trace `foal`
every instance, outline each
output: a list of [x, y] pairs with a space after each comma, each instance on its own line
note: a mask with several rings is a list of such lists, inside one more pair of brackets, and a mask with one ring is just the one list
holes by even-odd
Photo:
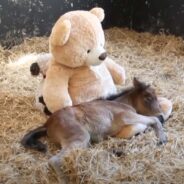
[[46, 151], [46, 146], [38, 140], [40, 137], [48, 135], [54, 142], [58, 143], [62, 146], [62, 150], [56, 155], [50, 158], [49, 162], [56, 172], [61, 180], [63, 180], [64, 176], [60, 168], [63, 159], [72, 149], [88, 147], [89, 141], [101, 141], [109, 136], [123, 138], [127, 138], [145, 130], [149, 126], [153, 127], [160, 142], [163, 143], [167, 141], [160, 120], [162, 120], [161, 111], [154, 89], [134, 78], [133, 87], [125, 91], [117, 97], [112, 97], [108, 100], [96, 100], [71, 107], [67, 107], [53, 113], [43, 126], [31, 131], [24, 136], [21, 143], [26, 147], [36, 149], [40, 151]]

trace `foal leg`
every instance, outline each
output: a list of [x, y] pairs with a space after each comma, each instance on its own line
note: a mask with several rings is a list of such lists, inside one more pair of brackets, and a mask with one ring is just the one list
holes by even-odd
[[147, 125], [139, 124], [135, 124], [137, 125], [127, 125], [123, 126], [123, 127], [120, 131], [116, 136], [116, 137], [121, 138], [128, 139], [136, 135], [137, 134], [141, 133], [145, 131], [147, 127]]
[[165, 143], [167, 140], [166, 136], [165, 136], [161, 122], [158, 119], [158, 118], [150, 116], [146, 116], [138, 114], [133, 112], [128, 112], [130, 113], [126, 113], [120, 114], [118, 115], [124, 125], [136, 125], [140, 124], [148, 126], [152, 126], [154, 128], [156, 135], [159, 139], [160, 144], [161, 143]]
[[63, 143], [64, 142], [62, 149], [58, 154], [54, 156], [49, 159], [49, 163], [55, 171], [58, 177], [59, 183], [62, 184], [66, 184], [68, 183], [64, 174], [61, 169], [61, 166], [63, 162], [65, 156], [71, 153], [72, 150], [80, 148], [87, 148], [89, 143], [90, 137], [88, 132], [86, 131], [84, 131], [82, 135], [76, 137], [76, 135], [73, 135], [69, 140], [65, 140], [61, 142]]

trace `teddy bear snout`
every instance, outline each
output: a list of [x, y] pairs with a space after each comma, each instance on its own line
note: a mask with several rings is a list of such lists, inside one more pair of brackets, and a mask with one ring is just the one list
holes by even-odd
[[99, 57], [99, 60], [105, 60], [107, 56], [107, 53], [106, 52], [102, 53]]

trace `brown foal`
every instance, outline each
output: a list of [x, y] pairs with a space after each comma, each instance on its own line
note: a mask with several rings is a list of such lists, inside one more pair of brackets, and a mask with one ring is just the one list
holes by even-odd
[[130, 138], [136, 134], [144, 131], [149, 126], [153, 127], [160, 143], [166, 142], [166, 137], [163, 131], [161, 120], [163, 120], [161, 111], [157, 97], [154, 89], [144, 83], [141, 82], [134, 78], [133, 83], [133, 87], [126, 90], [122, 93], [116, 96], [112, 96], [107, 100], [102, 99], [93, 101], [70, 107], [64, 108], [53, 113], [43, 126], [39, 127], [25, 135], [21, 143], [26, 147], [36, 149], [40, 151], [46, 151], [46, 146], [38, 140], [40, 137], [48, 135], [55, 143], [59, 143], [62, 147], [61, 152], [50, 158], [49, 162], [58, 175], [61, 182], [64, 183], [64, 176], [60, 168], [64, 156], [69, 153], [72, 149], [88, 147], [90, 141], [100, 141], [110, 136], [122, 138]]

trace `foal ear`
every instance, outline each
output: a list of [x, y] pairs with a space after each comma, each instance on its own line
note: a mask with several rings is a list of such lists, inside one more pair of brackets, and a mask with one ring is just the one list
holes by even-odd
[[139, 81], [136, 77], [134, 77], [133, 82], [134, 87], [138, 89], [146, 89], [146, 88], [150, 86], [148, 85], [147, 85], [143, 82]]

